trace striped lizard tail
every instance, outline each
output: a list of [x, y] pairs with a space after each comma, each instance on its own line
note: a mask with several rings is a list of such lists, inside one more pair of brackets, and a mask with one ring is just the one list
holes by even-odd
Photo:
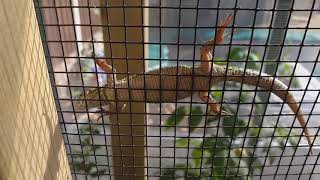
[[[216, 70], [213, 74], [214, 78], [221, 82], [225, 80], [225, 81], [229, 81], [241, 83], [245, 84], [259, 87], [272, 92], [280, 98], [286, 103], [288, 104], [291, 109], [296, 115], [299, 122], [302, 128], [311, 150], [312, 143], [309, 132], [306, 126], [305, 122], [305, 118], [303, 113], [299, 107], [299, 104], [291, 92], [288, 91], [288, 87], [283, 83], [279, 80], [267, 74], [263, 73], [260, 74], [257, 72], [249, 69], [245, 71], [242, 69], [233, 67], [229, 67], [226, 74], [226, 68], [218, 65], [214, 65]], [[312, 154], [312, 149], [311, 152]]]

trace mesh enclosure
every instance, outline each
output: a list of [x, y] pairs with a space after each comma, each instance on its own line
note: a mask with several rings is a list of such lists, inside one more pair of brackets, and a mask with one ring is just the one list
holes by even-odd
[[[48, 67], [62, 131], [72, 173], [74, 179], [116, 179], [120, 178], [183, 179], [318, 179], [320, 170], [318, 157], [319, 149], [317, 137], [319, 132], [320, 104], [319, 92], [320, 78], [319, 48], [320, 44], [320, 1], [316, 0], [297, 1], [291, 0], [273, 0], [269, 1], [257, 0], [144, 0], [39, 0], [34, 2]], [[124, 109], [106, 116], [98, 109], [106, 105], [104, 94], [97, 93], [96, 98], [97, 106], [93, 108], [85, 101], [85, 110], [79, 109], [77, 105], [81, 100], [80, 95], [92, 88], [111, 89], [116, 87], [104, 86], [111, 77], [121, 79], [131, 76], [139, 77], [145, 84], [170, 77], [178, 85], [179, 78], [184, 74], [166, 74], [166, 67], [176, 68], [177, 73], [180, 66], [187, 66], [194, 72], [201, 63], [201, 46], [217, 34], [217, 27], [230, 15], [234, 18], [226, 28], [223, 43], [215, 44], [212, 51], [214, 64], [230, 68], [252, 69], [261, 77], [265, 73], [279, 80], [288, 87], [284, 91], [291, 92], [299, 104], [298, 109], [302, 110], [310, 133], [312, 152], [297, 118], [297, 112], [293, 112], [284, 101], [268, 90], [253, 86], [244, 80], [229, 82], [227, 72], [220, 83], [208, 82], [207, 90], [221, 108], [233, 115], [216, 114], [210, 113], [209, 100], [204, 101], [198, 97], [197, 82], [194, 76], [184, 83], [190, 86], [185, 99], [178, 99], [179, 89], [174, 89], [172, 101], [163, 100], [169, 98], [161, 95], [167, 84], [160, 84], [159, 89], [152, 89], [160, 94], [160, 100], [154, 103], [148, 103], [144, 100], [137, 100], [139, 95], [130, 92]], [[95, 59], [103, 59], [116, 69], [110, 76], [95, 63]], [[125, 89], [134, 89], [136, 81], [128, 81]], [[150, 71], [159, 73], [153, 79], [146, 77]], [[147, 99], [150, 88], [140, 88], [145, 93], [143, 99]]]

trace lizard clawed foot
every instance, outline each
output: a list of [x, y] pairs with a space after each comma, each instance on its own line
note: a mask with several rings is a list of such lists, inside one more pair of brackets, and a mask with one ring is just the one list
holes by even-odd
[[223, 110], [221, 109], [220, 113], [221, 111], [221, 115], [226, 116], [233, 116], [235, 115], [231, 113]]
[[221, 106], [216, 102], [208, 92], [199, 92], [199, 96], [200, 98], [203, 102], [208, 103], [209, 109], [209, 113], [211, 113], [211, 112], [215, 114], [218, 114], [224, 116], [232, 116], [233, 114], [226, 111], [222, 110]]
[[102, 114], [98, 117], [97, 122], [98, 120], [99, 122], [100, 118], [101, 120], [104, 115], [111, 115], [111, 111], [109, 111], [103, 108], [98, 108], [98, 110], [94, 113], [97, 113]]
[[231, 113], [222, 109], [221, 106], [215, 103], [216, 104], [209, 104], [210, 109], [209, 111], [217, 115], [227, 116], [231, 116], [235, 115]]

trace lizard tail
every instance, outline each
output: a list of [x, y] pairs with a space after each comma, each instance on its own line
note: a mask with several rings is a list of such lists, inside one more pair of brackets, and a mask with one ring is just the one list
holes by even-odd
[[302, 128], [311, 150], [312, 143], [309, 132], [306, 126], [305, 121], [305, 117], [303, 113], [299, 107], [299, 104], [291, 92], [288, 91], [288, 87], [283, 83], [279, 80], [267, 74], [263, 73], [260, 74], [257, 72], [249, 69], [245, 71], [242, 69], [233, 67], [229, 67], [228, 70], [224, 67], [220, 66], [217, 66], [216, 70], [213, 74], [213, 77], [217, 78], [219, 82], [224, 81], [229, 81], [247, 84], [248, 85], [257, 86], [266, 90], [269, 90], [280, 98], [286, 103], [288, 104], [291, 109], [296, 115], [299, 122]]

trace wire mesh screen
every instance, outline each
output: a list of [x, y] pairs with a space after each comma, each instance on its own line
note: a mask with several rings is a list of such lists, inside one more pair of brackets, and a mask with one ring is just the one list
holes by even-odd
[[319, 132], [319, 100], [320, 70], [319, 55], [320, 37], [319, 33], [320, 1], [276, 0], [269, 1], [257, 0], [144, 0], [40, 0], [34, 2], [37, 13], [58, 113], [72, 173], [74, 179], [141, 179], [145, 178], [156, 179], [315, 179], [319, 178], [318, 142], [316, 138]]

